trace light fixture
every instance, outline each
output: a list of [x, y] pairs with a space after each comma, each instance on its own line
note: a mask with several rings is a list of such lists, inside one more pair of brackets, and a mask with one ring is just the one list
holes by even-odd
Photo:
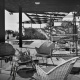
[[11, 15], [13, 15], [13, 12], [8, 13]]
[[36, 5], [39, 5], [41, 3], [39, 2], [35, 2]]

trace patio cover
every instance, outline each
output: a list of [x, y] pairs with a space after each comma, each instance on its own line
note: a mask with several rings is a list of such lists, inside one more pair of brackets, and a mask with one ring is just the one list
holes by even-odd
[[[20, 16], [18, 17], [20, 17], [19, 21], [20, 25], [19, 27], [20, 35], [20, 44], [21, 44], [22, 44], [21, 37], [22, 39], [21, 34], [22, 29], [21, 31], [22, 27], [21, 29], [22, 23], [21, 24], [22, 20], [21, 14], [22, 12], [27, 13], [31, 12], [29, 13], [33, 12], [32, 13], [47, 12], [67, 12], [68, 13], [73, 11], [77, 11], [78, 10], [79, 12], [80, 6], [80, 2], [79, 4], [80, 1], [78, 0], [5, 0], [5, 9], [13, 13], [15, 12], [19, 12]], [[41, 23], [39, 19], [38, 18], [38, 22]], [[21, 46], [22, 46], [22, 45], [19, 45]]]
[[[79, 7], [80, 3], [79, 0], [5, 0], [5, 7], [8, 11], [13, 12], [19, 12], [19, 6], [23, 7], [22, 8], [22, 11], [25, 12], [40, 12], [38, 11], [43, 12], [53, 12], [51, 11], [56, 12], [70, 12], [76, 9], [78, 5]], [[35, 3], [38, 2], [37, 4]]]
[[[29, 23], [34, 24], [43, 24], [48, 23], [51, 19], [52, 18], [54, 22], [58, 22], [63, 20], [61, 19], [66, 16], [68, 13], [62, 13], [56, 12], [58, 13], [54, 12], [49, 12], [51, 13], [47, 12], [38, 12], [36, 13], [25, 13], [25, 15], [31, 20], [27, 21], [24, 21], [23, 24], [31, 24]], [[51, 16], [52, 16], [52, 17], [51, 18]]]

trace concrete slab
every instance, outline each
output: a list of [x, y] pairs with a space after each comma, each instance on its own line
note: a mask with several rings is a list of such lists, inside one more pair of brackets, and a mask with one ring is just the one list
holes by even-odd
[[[7, 74], [0, 74], [0, 80], [8, 80], [8, 79], [10, 80], [12, 80], [12, 78], [10, 78], [10, 75], [7, 75]], [[26, 78], [16, 77], [15, 80], [30, 80]], [[9, 78], [10, 78], [10, 79]]]
[[79, 75], [75, 75], [69, 74], [67, 78], [67, 80], [80, 80], [80, 73]]

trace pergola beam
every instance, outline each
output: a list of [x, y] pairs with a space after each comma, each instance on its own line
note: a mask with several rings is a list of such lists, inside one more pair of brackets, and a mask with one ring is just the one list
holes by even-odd
[[26, 13], [25, 13], [27, 17], [31, 20], [32, 23], [37, 23], [29, 16], [31, 15], [29, 15]]

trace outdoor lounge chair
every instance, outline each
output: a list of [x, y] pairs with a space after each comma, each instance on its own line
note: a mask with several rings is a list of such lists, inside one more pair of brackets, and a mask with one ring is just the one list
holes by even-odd
[[12, 60], [12, 59], [15, 54], [15, 50], [11, 44], [2, 42], [1, 44], [0, 42], [0, 62], [1, 60], [0, 67], [0, 72], [3, 66], [2, 64], [3, 62], [4, 59], [5, 63], [8, 63], [10, 61], [11, 64]]
[[54, 46], [54, 43], [50, 41], [51, 42], [47, 41], [43, 43], [39, 48], [35, 47], [36, 53], [37, 51], [36, 57], [42, 57], [43, 61], [44, 63], [44, 59], [43, 58], [46, 58], [46, 63], [47, 65], [47, 60], [49, 57], [54, 65], [52, 58], [52, 53], [54, 49], [53, 50]]
[[44, 62], [44, 59], [43, 58], [46, 58], [46, 66], [47, 64], [47, 60], [49, 57], [54, 65], [52, 58], [52, 54], [53, 50], [54, 49], [50, 50], [49, 54], [44, 53], [40, 53], [39, 48], [35, 47], [35, 48], [37, 52], [36, 57], [42, 57], [43, 62]]
[[37, 75], [36, 73], [37, 77], [34, 77], [38, 80], [67, 80], [67, 77], [71, 70], [75, 62], [77, 61], [78, 57], [73, 57], [75, 58], [70, 59], [55, 67], [53, 67], [50, 69], [48, 69], [50, 71], [46, 71], [47, 69], [44, 69], [42, 68], [38, 65], [36, 65]]
[[[12, 80], [16, 80], [16, 76], [17, 78], [18, 76], [22, 78], [29, 78], [33, 79], [33, 76], [36, 71], [35, 63], [36, 65], [38, 62], [38, 60], [32, 60], [32, 57], [29, 55], [31, 54], [26, 52], [28, 51], [24, 52], [20, 51], [17, 49], [16, 48], [16, 52], [17, 50], [20, 55], [19, 54], [18, 59], [14, 59], [13, 62], [11, 69], [10, 76], [7, 80], [10, 80], [12, 77]], [[16, 54], [16, 56], [17, 56], [17, 55]]]

